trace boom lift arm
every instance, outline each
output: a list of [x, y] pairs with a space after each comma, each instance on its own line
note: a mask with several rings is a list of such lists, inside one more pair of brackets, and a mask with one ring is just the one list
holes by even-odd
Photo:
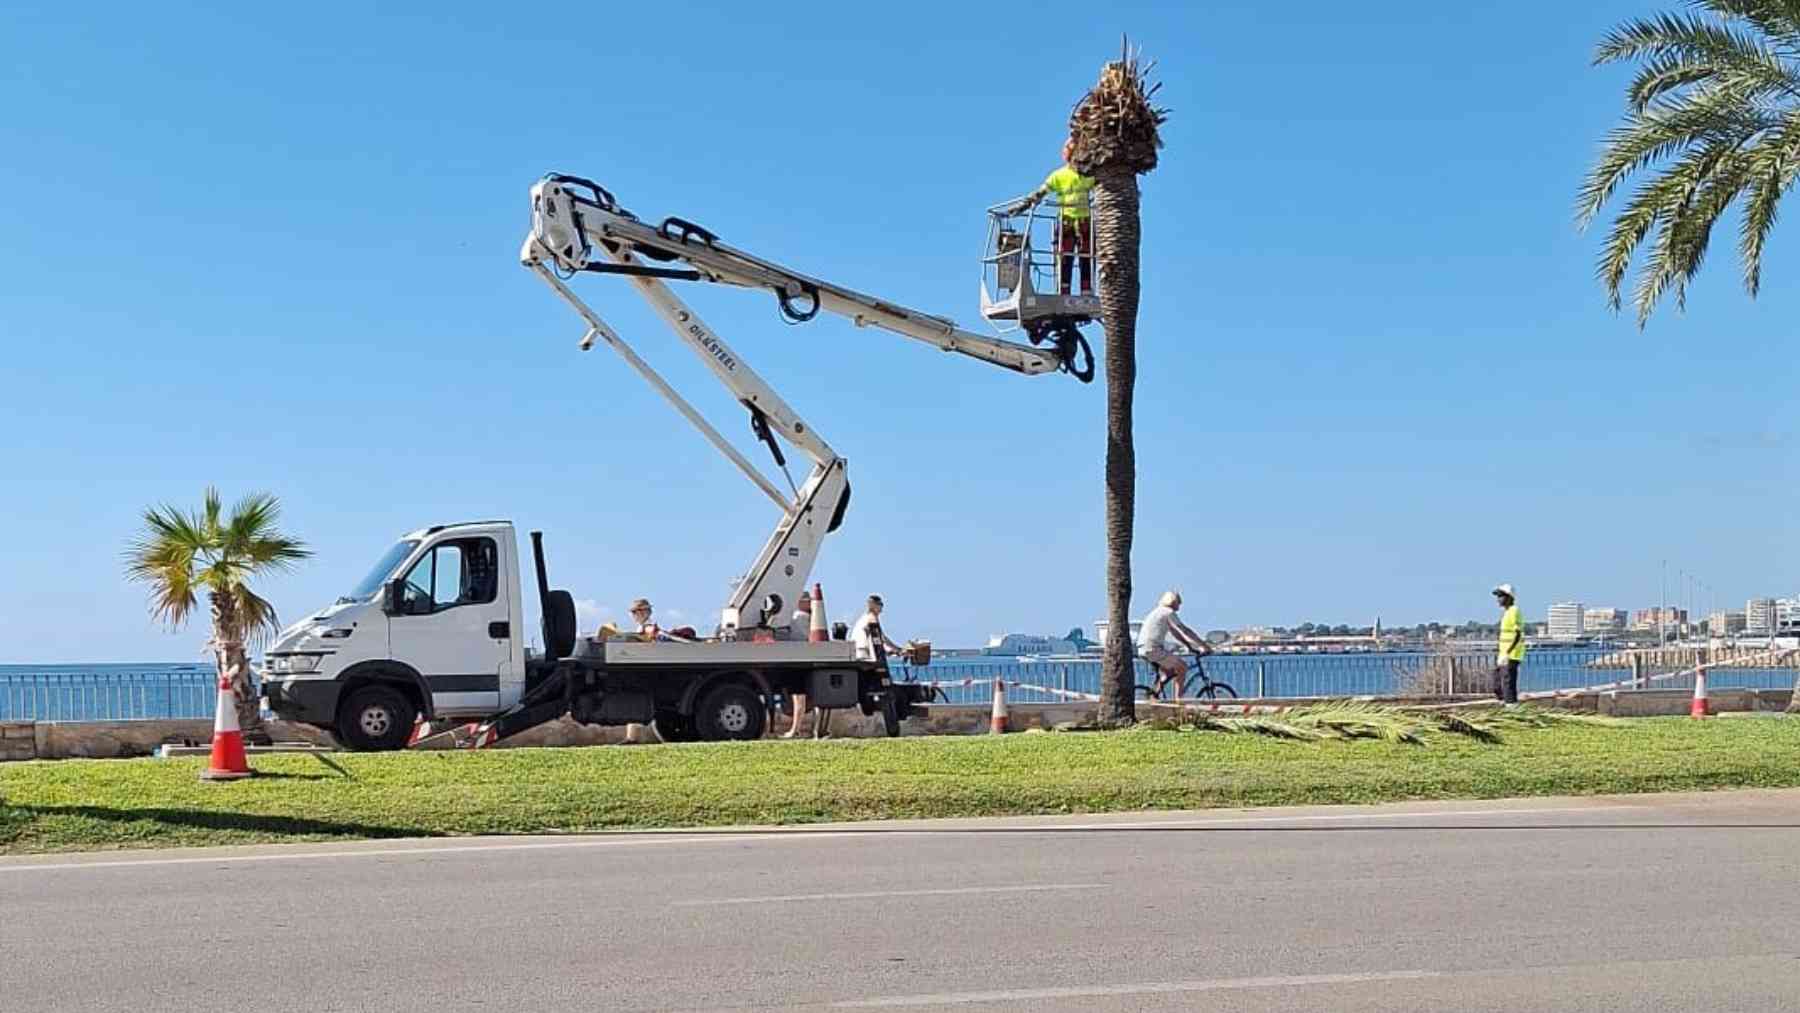
[[[844, 460], [664, 282], [668, 280], [704, 281], [773, 291], [783, 317], [797, 323], [813, 319], [821, 309], [850, 318], [856, 325], [877, 327], [1027, 375], [1069, 368], [1061, 353], [963, 331], [951, 320], [921, 313], [790, 270], [726, 245], [705, 228], [675, 217], [650, 227], [619, 205], [605, 188], [579, 177], [550, 174], [532, 188], [532, 230], [521, 248], [521, 259], [579, 314], [588, 326], [580, 347], [604, 341], [782, 510], [781, 521], [722, 611], [720, 632], [727, 637], [746, 635], [751, 627], [781, 625], [809, 575], [823, 537], [840, 525], [850, 496]], [[623, 275], [750, 414], [752, 430], [785, 473], [786, 463], [777, 435], [814, 461], [806, 482], [796, 487], [788, 476], [791, 497], [762, 474], [565, 284], [579, 272]]]

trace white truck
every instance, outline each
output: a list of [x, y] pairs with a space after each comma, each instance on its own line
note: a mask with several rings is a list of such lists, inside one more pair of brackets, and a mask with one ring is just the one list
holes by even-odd
[[763, 735], [771, 699], [804, 691], [818, 707], [855, 707], [885, 716], [889, 733], [930, 693], [924, 685], [891, 681], [884, 651], [860, 661], [848, 640], [798, 640], [681, 642], [598, 641], [577, 636], [573, 595], [549, 587], [543, 564], [541, 533], [532, 534], [544, 652], [528, 653], [523, 628], [520, 562], [514, 527], [504, 520], [432, 526], [405, 534], [382, 556], [361, 583], [332, 605], [287, 629], [265, 656], [261, 692], [276, 716], [330, 730], [345, 744], [364, 751], [404, 747], [418, 720], [476, 724], [471, 743], [485, 744], [568, 713], [586, 724], [652, 723], [664, 740], [749, 739]]
[[[1090, 320], [1091, 307], [1071, 307], [1064, 318], [1034, 321], [1032, 346], [971, 333], [945, 320], [787, 269], [722, 243], [712, 232], [678, 217], [648, 226], [597, 184], [578, 177], [551, 174], [532, 187], [532, 224], [520, 260], [570, 305], [586, 324], [581, 349], [604, 341], [778, 507], [775, 529], [722, 608], [717, 632], [703, 643], [600, 641], [577, 637], [572, 596], [548, 588], [539, 534], [533, 536], [545, 652], [535, 660], [524, 653], [517, 536], [508, 521], [434, 526], [404, 535], [351, 593], [288, 630], [267, 650], [261, 680], [268, 707], [279, 716], [330, 729], [345, 743], [364, 750], [405, 745], [417, 720], [478, 718], [471, 743], [481, 745], [567, 713], [585, 723], [654, 723], [663, 739], [758, 737], [773, 697], [806, 691], [813, 705], [884, 714], [890, 735], [929, 689], [891, 681], [883, 651], [859, 659], [845, 640], [813, 641], [786, 626], [825, 536], [841, 525], [850, 497], [846, 461], [664, 283], [673, 279], [769, 289], [789, 322], [810, 321], [821, 309], [1020, 373], [1071, 372], [1086, 380], [1092, 371], [1074, 367], [1078, 352], [1092, 358], [1075, 327]], [[566, 282], [582, 272], [624, 276], [749, 414], [751, 429], [786, 477], [786, 491], [759, 471], [573, 292]], [[812, 459], [811, 473], [798, 484], [787, 471], [782, 443]]]

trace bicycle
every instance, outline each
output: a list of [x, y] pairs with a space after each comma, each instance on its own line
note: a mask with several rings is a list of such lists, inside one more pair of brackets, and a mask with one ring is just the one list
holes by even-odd
[[[1224, 698], [1237, 699], [1238, 695], [1233, 687], [1224, 682], [1213, 680], [1205, 671], [1199, 654], [1191, 653], [1187, 674], [1181, 679], [1175, 695], [1176, 699], [1194, 699], [1215, 700]], [[1153, 685], [1135, 684], [1136, 695], [1140, 698], [1162, 700], [1162, 695]], [[1169, 680], [1163, 685], [1174, 685], [1176, 680]]]

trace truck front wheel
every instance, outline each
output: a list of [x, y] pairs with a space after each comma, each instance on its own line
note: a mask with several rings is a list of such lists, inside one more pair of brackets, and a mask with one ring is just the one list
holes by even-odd
[[405, 745], [416, 720], [417, 710], [405, 695], [390, 687], [379, 685], [368, 685], [354, 691], [348, 696], [339, 710], [336, 732], [338, 738], [356, 751], [388, 751], [400, 749]]
[[740, 684], [728, 684], [714, 689], [707, 693], [694, 712], [700, 734], [707, 740], [755, 740], [763, 735], [766, 722], [766, 708], [760, 694]]

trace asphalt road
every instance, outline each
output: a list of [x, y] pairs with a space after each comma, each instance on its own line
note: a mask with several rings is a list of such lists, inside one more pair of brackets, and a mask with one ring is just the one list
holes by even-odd
[[859, 825], [820, 830], [415, 841], [88, 855], [0, 861], [0, 1005], [50, 1013], [137, 1010], [369, 1011], [698, 1009], [768, 1007], [1066, 1010], [1800, 1010], [1800, 791]]

